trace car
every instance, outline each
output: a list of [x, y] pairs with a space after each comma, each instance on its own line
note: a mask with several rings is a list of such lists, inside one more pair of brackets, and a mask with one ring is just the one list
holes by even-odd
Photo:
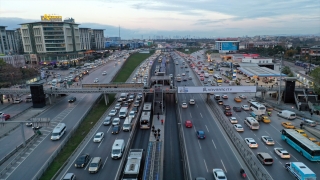
[[247, 145], [251, 148], [258, 148], [258, 145], [253, 138], [245, 138], [245, 141]]
[[98, 83], [99, 81], [98, 77], [97, 79], [96, 77], [94, 80], [94, 83]]
[[135, 101], [133, 105], [135, 106], [133, 107], [137, 107], [140, 106], [140, 102], [139, 101]]
[[242, 105], [241, 108], [246, 111], [251, 109], [250, 108], [248, 105], [247, 105]]
[[234, 100], [236, 102], [241, 102], [242, 101], [241, 98], [237, 97], [235, 97]]
[[180, 75], [185, 76], [185, 73], [183, 73]]
[[90, 155], [88, 154], [81, 154], [77, 159], [75, 163], [75, 167], [79, 167], [83, 168], [84, 167], [89, 163], [90, 159]]
[[28, 127], [32, 127], [32, 122], [30, 119], [27, 120], [28, 122], [27, 121], [25, 125]]
[[121, 103], [117, 103], [115, 106], [115, 109], [118, 110], [121, 108]]
[[204, 81], [204, 77], [200, 77], [200, 80], [203, 81]]
[[109, 116], [115, 116], [117, 114], [117, 110], [115, 109], [113, 109], [109, 112]]
[[130, 103], [126, 101], [123, 101], [123, 107], [129, 107]]
[[19, 98], [15, 99], [13, 102], [14, 104], [18, 104], [22, 102], [23, 100]]
[[250, 104], [253, 102], [258, 102], [254, 99], [249, 99], [248, 102]]
[[221, 105], [223, 105], [224, 104], [222, 100], [218, 100], [218, 104]]
[[76, 175], [73, 173], [67, 173], [63, 178], [62, 180], [76, 180]]
[[271, 137], [267, 136], [262, 136], [261, 138], [263, 142], [265, 142], [266, 145], [274, 145], [275, 144], [273, 139]]
[[194, 105], [195, 104], [195, 100], [194, 99], [190, 99], [189, 102], [190, 105]]
[[228, 105], [223, 105], [225, 111], [226, 110], [230, 110], [232, 108]]
[[183, 81], [187, 81], [187, 78], [185, 77], [184, 76]]
[[192, 80], [192, 77], [190, 76], [187, 78], [190, 80]]
[[281, 158], [285, 159], [289, 159], [290, 157], [290, 155], [285, 149], [281, 148], [274, 148], [275, 153], [281, 157]]
[[103, 124], [103, 125], [107, 125], [106, 126], [111, 124], [112, 117], [110, 116], [108, 116], [104, 119]]
[[244, 131], [244, 129], [241, 124], [234, 124], [234, 128], [237, 130], [235, 131], [242, 132]]
[[104, 137], [104, 133], [103, 132], [99, 132], [95, 134], [97, 135], [94, 136], [93, 142], [101, 142], [102, 141]]
[[224, 114], [227, 116], [231, 116], [232, 114], [233, 113], [229, 110], [224, 110]]
[[107, 75], [107, 72], [105, 71], [103, 71], [102, 75]]
[[235, 112], [241, 112], [242, 109], [240, 108], [242, 107], [234, 106], [233, 109]]
[[291, 129], [295, 129], [295, 126], [290, 122], [282, 122], [281, 124], [284, 128]]
[[182, 103], [182, 108], [187, 108], [188, 107], [187, 103], [183, 102], [185, 103]]
[[223, 170], [221, 169], [213, 169], [213, 175], [215, 180], [227, 180], [227, 178]]
[[69, 98], [68, 101], [69, 103], [74, 102], [76, 101], [76, 97], [73, 96]]
[[129, 116], [129, 117], [134, 118], [135, 116], [135, 111], [130, 111]]
[[116, 126], [113, 126], [112, 130], [112, 134], [118, 134], [119, 133], [121, 128], [120, 127], [119, 125], [114, 125]]
[[6, 120], [10, 119], [11, 116], [8, 114], [2, 114], [2, 118], [6, 121]]
[[196, 131], [196, 136], [197, 134], [198, 139], [205, 139], [206, 138], [205, 133], [206, 132], [199, 130], [201, 131]]
[[113, 126], [120, 125], [120, 118], [115, 118], [112, 120], [112, 124]]
[[190, 120], [186, 120], [185, 122], [185, 126], [188, 128], [192, 128], [193, 126], [192, 121]]
[[226, 95], [222, 95], [223, 100], [224, 99], [228, 99], [228, 96]]
[[133, 107], [132, 110], [133, 111], [136, 113], [138, 112], [138, 107]]
[[232, 124], [237, 124], [238, 122], [236, 118], [237, 117], [230, 117], [229, 119]]
[[244, 95], [242, 93], [239, 97], [239, 98], [244, 99], [248, 98]]

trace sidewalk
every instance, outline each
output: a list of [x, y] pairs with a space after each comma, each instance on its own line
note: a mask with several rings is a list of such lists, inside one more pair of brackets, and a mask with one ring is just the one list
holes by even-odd
[[[156, 127], [154, 129], [156, 130], [160, 129], [160, 132], [161, 133], [158, 133], [159, 131], [157, 131], [157, 136], [154, 136], [154, 132], [151, 131], [151, 132], [150, 136], [149, 141], [157, 141], [157, 138], [158, 140], [163, 142], [164, 140], [164, 123], [162, 126], [161, 121], [163, 118], [165, 124], [165, 116], [163, 115], [159, 115], [159, 121], [156, 114], [155, 116], [154, 114], [153, 118], [153, 122], [152, 126]], [[158, 135], [160, 134], [160, 136]], [[152, 131], [152, 128], [151, 129]]]

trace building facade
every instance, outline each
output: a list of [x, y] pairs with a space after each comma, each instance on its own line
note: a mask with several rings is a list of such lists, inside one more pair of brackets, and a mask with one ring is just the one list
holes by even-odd
[[310, 49], [310, 53], [309, 53], [311, 57], [320, 57], [320, 45], [318, 45], [310, 47], [309, 51]]
[[9, 51], [9, 47], [7, 39], [6, 30], [6, 26], [0, 26], [0, 54], [7, 54]]
[[215, 42], [215, 49], [219, 51], [219, 53], [233, 52], [237, 52], [239, 49], [239, 43], [241, 42], [236, 39], [232, 38], [228, 38], [226, 39], [217, 39]]
[[91, 36], [90, 31], [89, 33], [90, 28], [79, 28], [80, 34], [80, 49], [85, 50], [91, 50]]
[[0, 56], [0, 59], [2, 59], [8, 64], [10, 64], [15, 67], [21, 67], [25, 66], [25, 59], [24, 55], [9, 55], [7, 56]]
[[91, 49], [96, 50], [106, 49], [105, 48], [105, 42], [104, 33], [104, 29], [90, 29], [91, 39]]
[[[81, 51], [80, 43], [80, 39], [79, 24], [74, 23], [74, 19], [69, 19], [62, 21], [62, 16], [46, 16], [46, 18], [42, 18], [42, 21], [30, 23], [26, 23], [22, 24], [20, 29], [24, 52], [30, 54], [30, 56], [26, 56], [27, 63], [37, 64], [42, 63], [54, 63], [62, 61], [66, 61], [77, 58], [82, 55], [77, 52]], [[37, 62], [33, 62], [31, 54], [32, 54], [37, 56], [36, 60]]]

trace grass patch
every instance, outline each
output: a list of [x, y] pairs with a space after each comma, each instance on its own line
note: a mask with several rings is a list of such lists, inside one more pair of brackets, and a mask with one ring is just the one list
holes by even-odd
[[[202, 50], [201, 48], [189, 48], [185, 47], [187, 48], [177, 49], [177, 50], [186, 54], [191, 54], [197, 51]], [[189, 49], [189, 51], [185, 51], [185, 49]]]
[[136, 53], [131, 55], [126, 61], [121, 70], [117, 76], [114, 80], [113, 82], [126, 82], [127, 80], [138, 65], [153, 54], [151, 51], [149, 54], [143, 53]]
[[[53, 161], [45, 172], [40, 179], [43, 180], [49, 180], [53, 178], [53, 177], [63, 165], [71, 155], [74, 151], [87, 135], [100, 118], [114, 101], [115, 99], [115, 94], [109, 94], [109, 104], [105, 106], [105, 102], [103, 99], [95, 105], [82, 122], [76, 131], [70, 139], [66, 144], [59, 154]], [[149, 54], [139, 54], [141, 53], [132, 54], [124, 65], [121, 69], [114, 81], [115, 82], [125, 82], [139, 64], [154, 53], [154, 51]]]

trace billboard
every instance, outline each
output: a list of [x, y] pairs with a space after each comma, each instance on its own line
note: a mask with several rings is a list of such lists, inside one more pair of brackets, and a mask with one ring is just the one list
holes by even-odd
[[180, 86], [178, 88], [178, 93], [249, 93], [256, 92], [256, 86]]
[[221, 42], [221, 50], [239, 50], [239, 42]]

